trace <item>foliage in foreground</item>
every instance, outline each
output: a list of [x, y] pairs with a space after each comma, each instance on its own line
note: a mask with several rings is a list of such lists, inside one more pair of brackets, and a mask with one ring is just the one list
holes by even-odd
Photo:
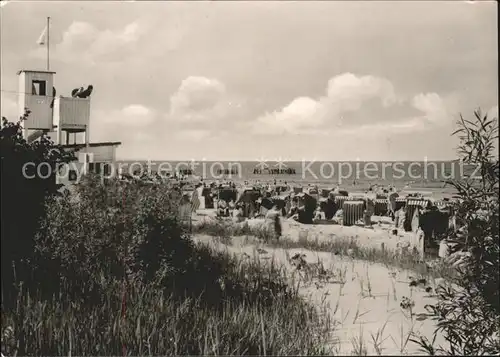
[[45, 215], [45, 200], [57, 194], [59, 188], [55, 180], [55, 169], [58, 164], [68, 162], [74, 159], [74, 155], [70, 152], [64, 152], [47, 137], [43, 135], [39, 141], [28, 143], [22, 136], [22, 124], [31, 112], [27, 111], [16, 123], [9, 122], [3, 117], [0, 132], [1, 172], [1, 257], [2, 305], [9, 304], [13, 302], [17, 293], [13, 285], [14, 279], [33, 280], [40, 278], [32, 276], [29, 265], [34, 258], [34, 236], [39, 227], [40, 218]]
[[427, 306], [430, 312], [437, 322], [437, 331], [443, 333], [448, 342], [448, 346], [434, 347], [432, 343], [420, 337], [415, 339], [427, 353], [434, 354], [467, 355], [494, 355], [500, 353], [500, 321], [499, 270], [500, 266], [499, 231], [499, 204], [498, 200], [499, 180], [499, 160], [494, 154], [494, 145], [498, 138], [498, 118], [491, 119], [477, 110], [473, 122], [462, 117], [458, 123], [460, 128], [453, 134], [460, 134], [459, 154], [465, 162], [480, 165], [480, 182], [470, 180], [449, 182], [459, 191], [461, 199], [455, 208], [459, 230], [455, 237], [449, 238], [459, 244], [455, 247], [469, 255], [465, 265], [453, 281], [460, 288], [442, 288], [438, 290], [439, 302], [434, 306]]
[[90, 176], [73, 195], [65, 194], [61, 197], [47, 196], [26, 267], [35, 279], [24, 279], [25, 275], [20, 275], [14, 285], [4, 285], [2, 292], [6, 290], [17, 298], [14, 304], [2, 304], [2, 350], [7, 355], [120, 355], [124, 353], [138, 355], [210, 354], [215, 355], [242, 354], [329, 354], [325, 348], [329, 327], [328, 321], [322, 319], [316, 310], [301, 299], [297, 291], [288, 286], [278, 267], [261, 266], [254, 262], [239, 263], [237, 259], [195, 244], [184, 232], [176, 217], [180, 192], [166, 185], [150, 185], [139, 182], [129, 184], [113, 180], [103, 183]]
[[[262, 266], [256, 261], [242, 262], [224, 253], [216, 252], [205, 246], [198, 246], [196, 251], [228, 266], [216, 283], [221, 295], [221, 304], [219, 308], [209, 307], [203, 296], [187, 296], [180, 300], [148, 284], [136, 283], [126, 289], [117, 281], [109, 285], [101, 303], [89, 305], [78, 301], [67, 300], [64, 296], [57, 296], [50, 300], [40, 300], [25, 291], [20, 294], [17, 310], [2, 314], [2, 326], [12, 326], [21, 347], [18, 354], [85, 355], [121, 355], [125, 352], [129, 355], [265, 355], [325, 355], [329, 353], [325, 348], [329, 325], [328, 321], [319, 317], [316, 310], [299, 298], [298, 293], [285, 285], [280, 268], [275, 266]], [[240, 289], [241, 296], [233, 296], [236, 288]], [[200, 274], [200, 280], [206, 278]]]

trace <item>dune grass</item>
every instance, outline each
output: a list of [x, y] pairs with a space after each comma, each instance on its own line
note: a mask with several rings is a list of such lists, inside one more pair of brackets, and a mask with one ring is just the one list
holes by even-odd
[[247, 225], [235, 225], [230, 222], [218, 221], [205, 221], [195, 228], [194, 233], [211, 235], [215, 237], [222, 238], [226, 242], [230, 242], [230, 237], [234, 236], [245, 236], [249, 244], [256, 238], [260, 241], [273, 248], [292, 249], [300, 248], [320, 252], [328, 252], [340, 256], [347, 256], [351, 258], [382, 264], [389, 267], [405, 270], [410, 270], [415, 272], [422, 277], [428, 277], [449, 279], [455, 275], [455, 269], [438, 261], [428, 262], [422, 261], [418, 253], [411, 251], [402, 252], [376, 247], [366, 247], [362, 246], [357, 242], [355, 237], [339, 237], [332, 235], [330, 240], [326, 241], [317, 239], [310, 237], [306, 240], [293, 241], [285, 239], [276, 240], [272, 234], [266, 229], [262, 227], [251, 227]]
[[[90, 306], [79, 301], [68, 301], [62, 296], [55, 296], [49, 300], [36, 299], [30, 291], [22, 287], [15, 310], [1, 312], [3, 329], [2, 346], [9, 347], [4, 351], [9, 355], [16, 352], [22, 355], [139, 355], [331, 355], [326, 342], [332, 328], [328, 318], [320, 316], [317, 310], [300, 298], [296, 289], [287, 285], [280, 268], [275, 265], [263, 265], [257, 260], [241, 260], [203, 245], [197, 245], [197, 249], [210, 253], [214, 260], [224, 260], [227, 269], [217, 282], [220, 287], [220, 306], [215, 308], [206, 303], [204, 295], [180, 299], [166, 295], [162, 291], [148, 284], [136, 284], [126, 287], [116, 281], [108, 286], [106, 295], [101, 300]], [[10, 342], [7, 328], [14, 330]]]
[[34, 259], [14, 269], [15, 284], [2, 286], [2, 353], [7, 356], [21, 355], [115, 355], [330, 355], [328, 340], [331, 330], [330, 322], [318, 309], [303, 299], [277, 265], [262, 264], [257, 260], [243, 260], [203, 245], [195, 244], [176, 219], [178, 192], [168, 187], [114, 182], [103, 184], [91, 181], [79, 187], [77, 203], [68, 195], [50, 201], [36, 237]]

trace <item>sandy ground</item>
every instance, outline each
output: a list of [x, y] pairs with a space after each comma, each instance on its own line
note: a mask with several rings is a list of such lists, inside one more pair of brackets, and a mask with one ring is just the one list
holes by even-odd
[[[242, 237], [233, 237], [231, 245], [225, 245], [206, 235], [198, 235], [194, 237], [196, 241], [207, 242], [217, 248], [239, 256], [243, 259], [250, 257], [256, 257], [265, 262], [274, 261], [284, 265], [295, 277], [296, 282], [301, 281], [299, 292], [317, 306], [326, 306], [335, 327], [331, 337], [331, 342], [337, 354], [349, 355], [356, 354], [360, 340], [368, 355], [396, 355], [400, 354], [411, 355], [425, 355], [418, 346], [408, 339], [411, 332], [423, 335], [431, 339], [435, 327], [433, 322], [424, 316], [426, 304], [432, 304], [437, 301], [432, 294], [425, 292], [425, 286], [435, 288], [436, 284], [442, 284], [442, 281], [431, 281], [418, 287], [409, 287], [411, 272], [391, 270], [379, 264], [336, 256], [330, 253], [318, 252], [302, 249], [275, 249], [265, 246], [257, 241], [251, 241]], [[303, 254], [308, 268], [299, 272], [289, 259], [297, 253]], [[415, 304], [411, 311], [402, 309], [400, 304], [404, 296], [411, 299]], [[323, 275], [316, 273], [320, 264], [324, 269]], [[444, 341], [439, 335], [435, 343], [444, 345]], [[339, 227], [335, 227], [334, 232], [341, 232]], [[352, 227], [352, 234], [359, 227]]]
[[[372, 219], [373, 224], [372, 228], [366, 228], [362, 226], [344, 226], [336, 224], [323, 224], [305, 225], [297, 222], [291, 219], [282, 219], [283, 231], [283, 239], [294, 241], [298, 241], [305, 237], [309, 240], [315, 240], [319, 242], [342, 238], [350, 238], [354, 239], [361, 245], [367, 247], [381, 248], [383, 244], [386, 249], [395, 250], [398, 244], [415, 244], [415, 233], [411, 232], [406, 232], [402, 229], [398, 229], [398, 235], [393, 235], [392, 230], [394, 226], [389, 217], [383, 217], [373, 216]], [[200, 224], [206, 221], [215, 220], [215, 210], [198, 210], [193, 219], [194, 224]], [[251, 219], [246, 221], [250, 227], [256, 227], [264, 224], [264, 219]]]

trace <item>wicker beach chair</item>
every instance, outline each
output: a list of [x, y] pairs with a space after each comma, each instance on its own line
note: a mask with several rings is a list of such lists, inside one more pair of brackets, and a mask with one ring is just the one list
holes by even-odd
[[364, 217], [364, 207], [365, 203], [362, 201], [345, 201], [343, 204], [343, 226], [353, 226], [356, 222]]
[[343, 206], [345, 202], [350, 200], [350, 198], [346, 196], [335, 196], [335, 202], [337, 205], [339, 209], [343, 209]]
[[[406, 202], [406, 206], [405, 227], [402, 227], [407, 231], [413, 231], [417, 230], [413, 226], [412, 222], [414, 222], [414, 215], [416, 210], [418, 209], [422, 209], [426, 206], [429, 201], [426, 199], [416, 198], [408, 198]], [[417, 227], [418, 229], [418, 224]]]
[[375, 202], [375, 213], [373, 213], [377, 216], [384, 216], [386, 215], [388, 210], [388, 206], [387, 199], [376, 199]]

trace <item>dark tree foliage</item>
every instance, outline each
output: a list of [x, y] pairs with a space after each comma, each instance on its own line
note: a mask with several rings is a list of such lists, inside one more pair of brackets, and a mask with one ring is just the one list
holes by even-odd
[[35, 259], [34, 238], [40, 222], [45, 212], [45, 203], [48, 198], [59, 193], [60, 185], [56, 184], [55, 175], [57, 165], [75, 160], [74, 153], [64, 151], [44, 134], [39, 141], [28, 143], [22, 136], [22, 125], [31, 113], [27, 110], [17, 123], [10, 122], [3, 116], [0, 138], [1, 160], [1, 243], [2, 277], [2, 304], [7, 304], [16, 293], [14, 283], [18, 281], [28, 281], [38, 278], [27, 269], [28, 264]]

